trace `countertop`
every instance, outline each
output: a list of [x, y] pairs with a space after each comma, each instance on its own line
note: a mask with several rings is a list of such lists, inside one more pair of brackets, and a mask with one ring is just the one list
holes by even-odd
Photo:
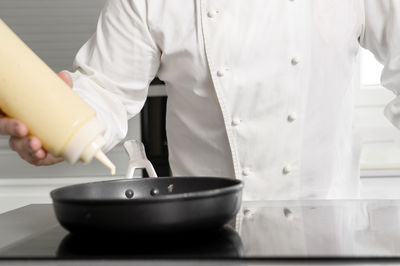
[[90, 237], [72, 236], [58, 224], [50, 204], [30, 205], [0, 215], [0, 264], [9, 265], [55, 265], [78, 265], [126, 265], [134, 261], [139, 265], [247, 265], [300, 264], [307, 265], [311, 263], [324, 265], [328, 261], [332, 264], [381, 264], [400, 263], [400, 200], [327, 200], [325, 201], [282, 201], [244, 202], [239, 217], [236, 229], [226, 226], [217, 231], [199, 234], [189, 234], [165, 237], [151, 236], [144, 237], [134, 236], [94, 236]]

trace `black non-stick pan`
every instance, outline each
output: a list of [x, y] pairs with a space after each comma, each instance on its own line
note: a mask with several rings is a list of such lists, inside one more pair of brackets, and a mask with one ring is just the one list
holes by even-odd
[[[56, 216], [61, 225], [71, 232], [76, 233], [137, 233], [141, 234], [156, 233], [172, 233], [207, 230], [220, 227], [232, 219], [239, 209], [241, 204], [242, 182], [234, 179], [215, 177], [152, 177], [148, 178], [136, 178], [80, 184], [60, 188], [52, 191], [51, 195]], [[127, 176], [133, 174], [135, 168], [139, 168], [144, 163], [137, 160], [130, 163]], [[125, 145], [131, 158], [136, 157], [146, 158], [143, 148], [140, 156], [129, 151], [127, 145]], [[145, 168], [151, 173], [153, 169]]]

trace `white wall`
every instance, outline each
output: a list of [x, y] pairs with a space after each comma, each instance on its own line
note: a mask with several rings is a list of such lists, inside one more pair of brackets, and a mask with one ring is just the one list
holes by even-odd
[[74, 56], [80, 47], [93, 33], [95, 29], [97, 18], [105, 0], [0, 0], [0, 18], [4, 20], [40, 57], [56, 71], [71, 68]]

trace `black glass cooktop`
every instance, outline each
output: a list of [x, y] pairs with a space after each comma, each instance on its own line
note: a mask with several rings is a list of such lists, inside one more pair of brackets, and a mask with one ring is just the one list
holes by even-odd
[[46, 231], [27, 239], [24, 239], [13, 245], [0, 251], [0, 257], [7, 258], [46, 258], [69, 259], [107, 259], [134, 258], [138, 259], [155, 258], [231, 258], [240, 257], [243, 251], [242, 243], [238, 234], [231, 227], [225, 227], [210, 234], [204, 233], [203, 234], [151, 236], [119, 235], [91, 235], [85, 236], [68, 234], [61, 226], [57, 226]]
[[238, 218], [235, 230], [228, 225], [216, 231], [197, 233], [187, 233], [183, 235], [148, 235], [144, 236], [132, 235], [71, 235], [60, 226], [55, 219], [51, 205], [32, 205], [0, 215], [0, 254], [0, 260], [24, 258], [37, 259], [105, 259], [109, 258], [124, 259], [227, 259], [231, 260], [258, 259], [345, 259], [349, 260], [400, 259], [400, 201], [394, 200], [367, 201], [355, 200], [353, 201], [291, 201], [245, 202]]

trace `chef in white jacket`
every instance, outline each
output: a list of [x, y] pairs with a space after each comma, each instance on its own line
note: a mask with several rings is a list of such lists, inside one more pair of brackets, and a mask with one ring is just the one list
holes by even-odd
[[[66, 81], [73, 84], [73, 90], [95, 109], [99, 118], [106, 126], [107, 151], [123, 139], [127, 132], [127, 120], [139, 113], [146, 99], [150, 82], [156, 75], [165, 82], [168, 96], [167, 113], [167, 133], [172, 174], [176, 176], [224, 176], [241, 179], [245, 182], [244, 200], [279, 199], [354, 198], [359, 194], [359, 162], [361, 147], [353, 128], [353, 99], [352, 78], [360, 45], [370, 50], [385, 67], [382, 74], [382, 85], [394, 92], [394, 100], [387, 105], [384, 113], [395, 126], [400, 126], [400, 99], [395, 96], [400, 93], [400, 1], [396, 0], [235, 0], [109, 0], [101, 13], [96, 32], [79, 51], [74, 62], [74, 72], [60, 74]], [[10, 144], [24, 159], [36, 165], [49, 164], [58, 161], [46, 155], [38, 138], [26, 136], [27, 129], [19, 122], [2, 116], [0, 120], [0, 133], [11, 135]]]

